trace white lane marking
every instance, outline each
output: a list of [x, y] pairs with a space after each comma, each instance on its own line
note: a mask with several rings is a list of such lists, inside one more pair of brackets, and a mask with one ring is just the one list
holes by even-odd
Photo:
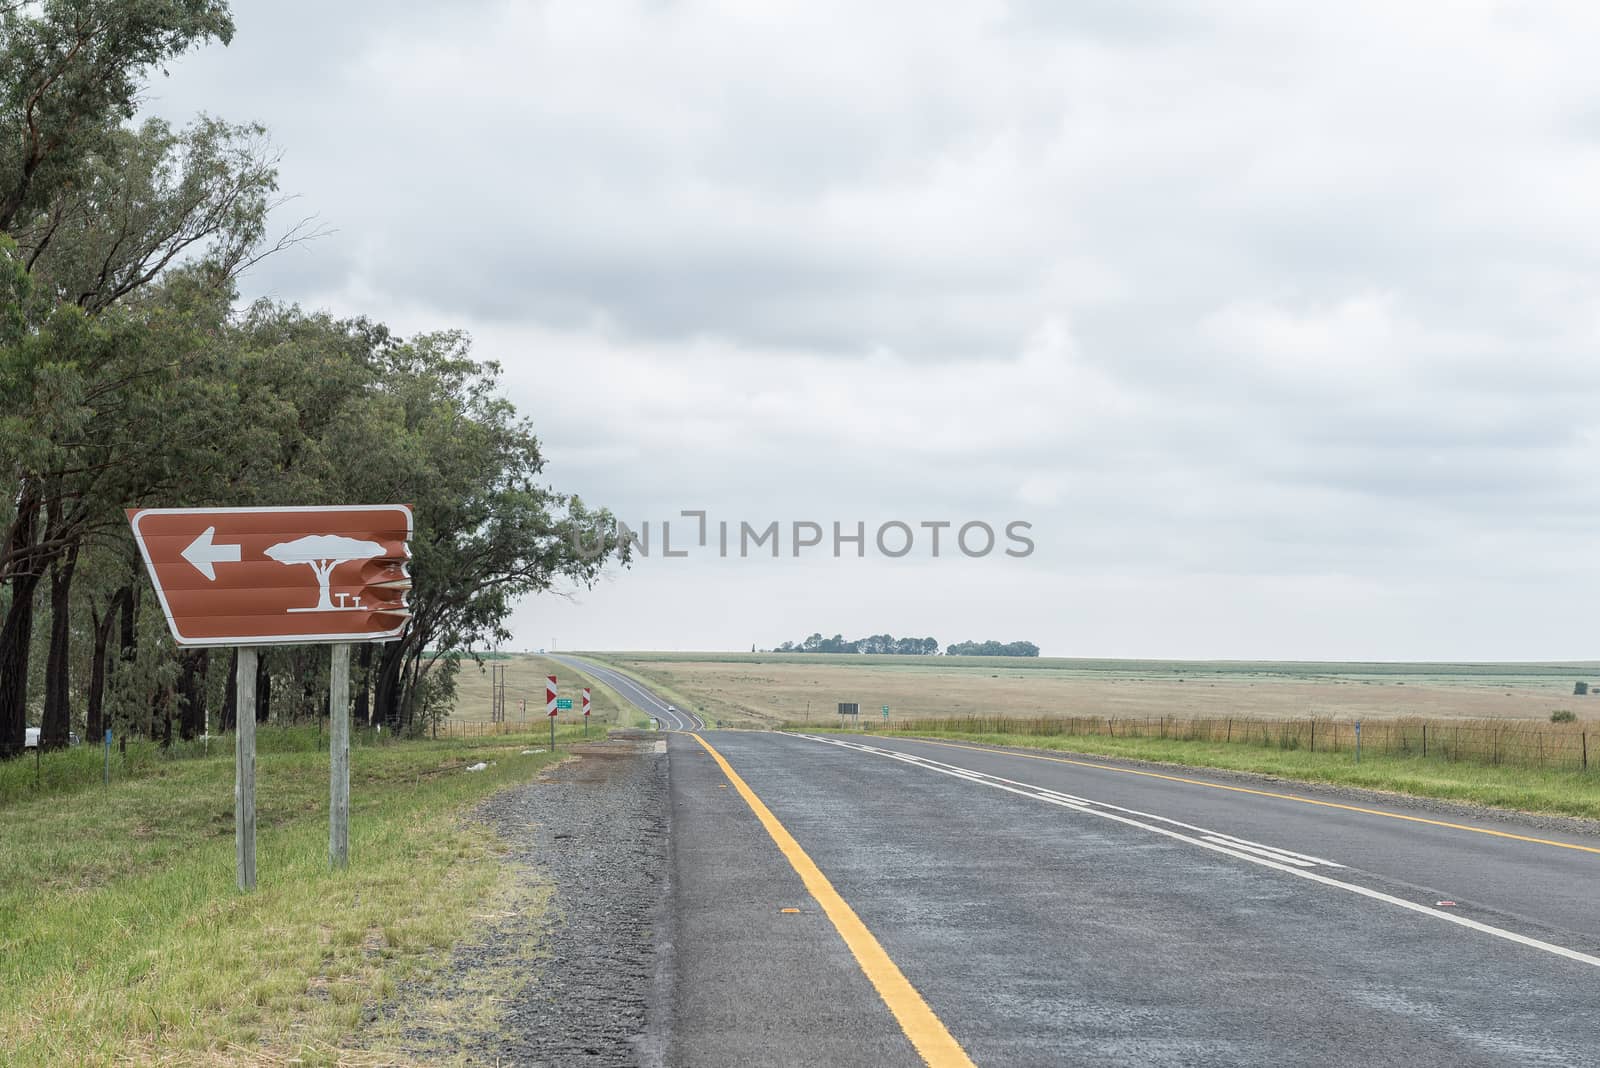
[[1276, 846], [1271, 846], [1219, 832], [1210, 832], [1215, 836], [1237, 845], [1253, 847], [1257, 849], [1263, 849], [1286, 858], [1292, 858], [1311, 866], [1323, 866], [1337, 868], [1343, 867], [1343, 865], [1314, 856], [1296, 852]]
[[1300, 867], [1310, 867], [1315, 866], [1315, 862], [1303, 860], [1268, 847], [1263, 847], [1215, 835], [1206, 835], [1204, 840], [1242, 850]]
[[957, 777], [984, 784], [1004, 784], [1021, 788], [1041, 799], [1062, 801], [1079, 806], [1092, 806], [1141, 818], [1157, 821], [1205, 836], [1213, 836], [1230, 845], [1265, 853], [1273, 858], [1304, 866], [1345, 867], [1334, 861], [1240, 838], [1160, 815], [1084, 798], [915, 755], [865, 744], [817, 736], [797, 735], [801, 737], [855, 749], [930, 768]]
[[[1211, 832], [1202, 832], [1212, 838], [1197, 837], [1120, 814], [1131, 810], [1107, 811], [1116, 807], [1097, 802], [1081, 803], [1066, 801], [1039, 787], [974, 772], [892, 751], [825, 737], [801, 734], [791, 736], [879, 755], [891, 755], [930, 770], [1155, 833], [1296, 877], [1328, 886], [1593, 967], [1600, 967], [1599, 957], [1537, 939], [1363, 886], [1333, 878], [1308, 869], [1245, 851], [1241, 843], [1231, 842]], [[1178, 822], [1155, 817], [1170, 825]]]

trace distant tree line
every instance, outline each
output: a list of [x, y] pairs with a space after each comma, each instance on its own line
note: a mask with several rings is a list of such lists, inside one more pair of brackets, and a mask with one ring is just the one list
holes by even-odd
[[987, 656], [1038, 657], [1040, 650], [1036, 644], [1026, 641], [1019, 641], [1006, 643], [990, 640], [985, 642], [968, 641], [949, 645], [945, 651], [946, 655]]
[[132, 123], [145, 77], [195, 46], [232, 38], [233, 20], [222, 0], [55, 0], [0, 7], [0, 483], [0, 760], [23, 751], [26, 724], [39, 723], [43, 749], [66, 745], [72, 727], [95, 739], [106, 727], [168, 741], [231, 728], [239, 716], [278, 720], [327, 715], [327, 649], [317, 645], [269, 649], [258, 661], [255, 708], [237, 708], [231, 651], [175, 647], [132, 541], [123, 509], [144, 506], [251, 506], [394, 502], [413, 504], [411, 617], [398, 641], [359, 645], [352, 675], [352, 711], [359, 721], [415, 730], [448, 710], [459, 657], [445, 651], [508, 639], [505, 622], [516, 599], [561, 581], [594, 582], [607, 554], [576, 552], [573, 531], [615, 530], [609, 516], [543, 484], [544, 459], [530, 423], [500, 393], [498, 365], [473, 358], [465, 334], [444, 331], [402, 338], [366, 318], [343, 319], [265, 301], [240, 309], [235, 279], [259, 259], [309, 236], [303, 227], [269, 238], [277, 194], [277, 156], [262, 128], [202, 116], [182, 129], [157, 120]]
[[[840, 633], [826, 639], [818, 632], [798, 643], [787, 641], [770, 651], [782, 653], [886, 654], [897, 655], [938, 655], [939, 642], [934, 637], [909, 637], [897, 639], [886, 633], [853, 640], [845, 640]], [[982, 642], [970, 641], [952, 644], [944, 649], [946, 655], [1037, 657], [1041, 651], [1036, 644], [1026, 641], [1004, 643], [992, 640]]]
[[848, 641], [838, 634], [830, 638], [823, 638], [819, 631], [799, 643], [785, 642], [772, 651], [777, 652], [885, 654], [900, 655], [936, 655], [939, 651], [939, 643], [934, 637], [921, 638], [909, 637], [897, 639], [886, 633]]

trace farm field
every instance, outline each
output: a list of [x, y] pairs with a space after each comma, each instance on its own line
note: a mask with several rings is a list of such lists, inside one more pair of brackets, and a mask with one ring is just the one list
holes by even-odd
[[718, 653], [587, 653], [674, 694], [686, 705], [724, 724], [768, 725], [836, 721], [836, 704], [853, 700], [876, 719], [882, 705], [890, 705], [892, 719], [974, 716], [1149, 718], [1364, 719], [1389, 718], [1542, 720], [1556, 710], [1571, 710], [1580, 721], [1600, 719], [1600, 696], [1574, 696], [1575, 682], [1600, 683], [1600, 663], [1501, 664], [1121, 661], [1051, 658], [939, 657]]
[[[641, 725], [642, 719], [632, 706], [620, 700], [610, 689], [571, 667], [537, 655], [512, 654], [498, 659], [485, 660], [482, 668], [470, 661], [463, 662], [457, 680], [456, 701], [450, 717], [450, 723], [481, 723], [490, 721], [492, 706], [491, 667], [505, 667], [505, 690], [508, 721], [514, 723], [526, 721], [543, 729], [546, 675], [557, 675], [559, 696], [573, 699], [573, 711], [559, 713], [559, 724], [581, 723], [581, 688], [588, 685], [592, 693], [591, 727], [596, 730]], [[521, 702], [526, 699], [525, 713]]]

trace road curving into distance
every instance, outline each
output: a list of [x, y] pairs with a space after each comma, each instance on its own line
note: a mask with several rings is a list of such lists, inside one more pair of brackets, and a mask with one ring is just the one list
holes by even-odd
[[592, 662], [569, 659], [668, 727], [671, 858], [657, 1020], [666, 1020], [664, 1064], [1007, 1065], [1583, 1065], [1596, 1063], [1600, 1018], [1590, 1009], [1600, 982], [1600, 911], [1592, 906], [1600, 875], [1600, 839], [1581, 825], [1193, 770], [907, 737], [713, 730], [626, 676]]
[[676, 708], [669, 702], [663, 700], [625, 674], [590, 660], [560, 655], [550, 655], [548, 658], [582, 671], [610, 687], [625, 699], [659, 722], [664, 730], [696, 731], [706, 728], [703, 719], [689, 710]]

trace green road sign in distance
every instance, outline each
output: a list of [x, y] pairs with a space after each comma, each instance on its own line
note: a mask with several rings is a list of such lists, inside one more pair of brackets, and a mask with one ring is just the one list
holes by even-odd
[[571, 710], [573, 707], [573, 700], [570, 698], [558, 698], [556, 704], [558, 710]]
[[890, 710], [889, 705], [882, 705], [882, 712], [886, 717]]

